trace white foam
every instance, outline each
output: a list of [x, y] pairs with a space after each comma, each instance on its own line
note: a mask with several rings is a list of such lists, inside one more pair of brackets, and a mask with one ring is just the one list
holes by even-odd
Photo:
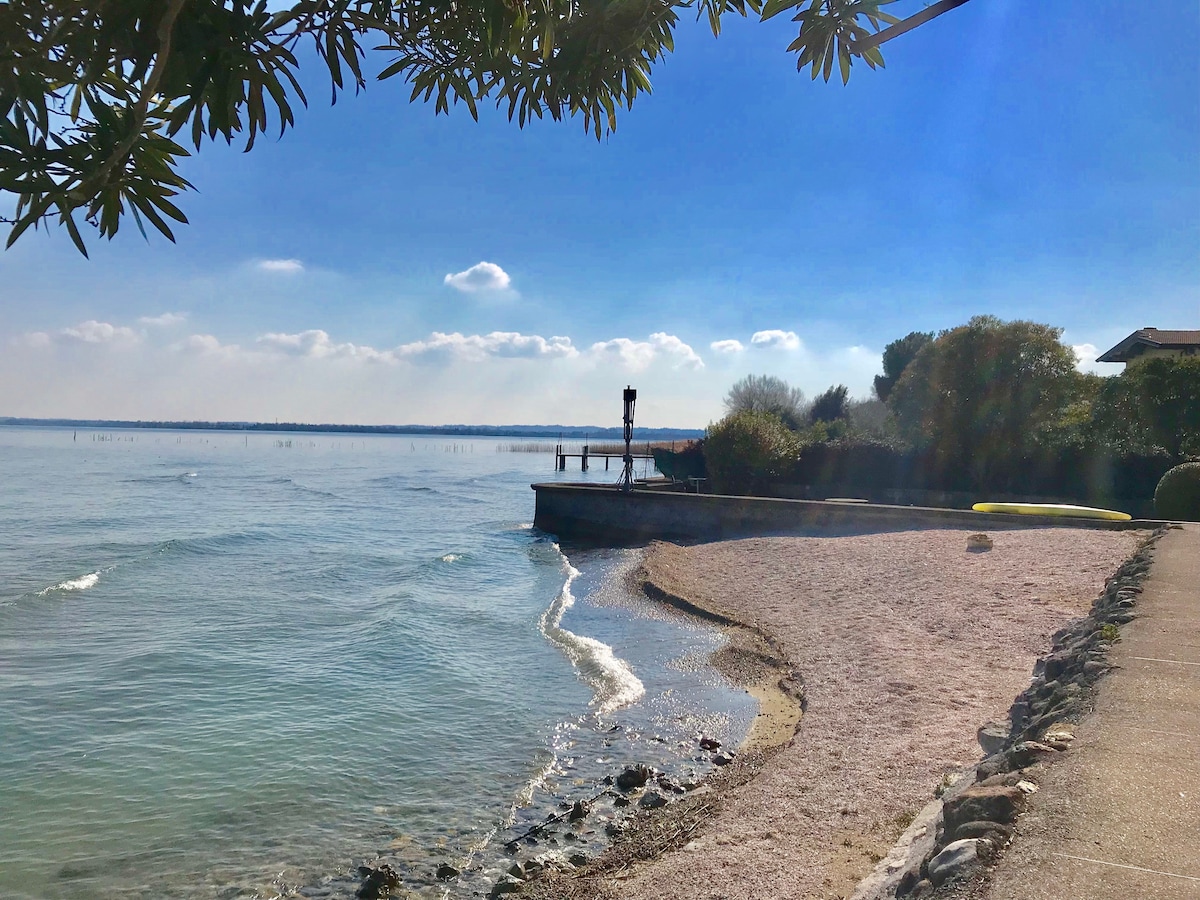
[[560, 626], [564, 613], [576, 602], [570, 587], [580, 573], [563, 555], [562, 560], [567, 578], [558, 596], [541, 616], [540, 628], [549, 640], [560, 648], [576, 668], [579, 677], [593, 689], [594, 695], [590, 705], [600, 714], [606, 714], [635, 702], [645, 694], [645, 687], [626, 662], [616, 656], [611, 646], [593, 638], [578, 635]]
[[454, 563], [462, 558], [460, 554], [447, 553], [439, 558], [441, 562], [450, 563]]
[[68, 580], [44, 589], [38, 592], [38, 596], [42, 596], [55, 591], [80, 591], [88, 589], [94, 586], [99, 580], [100, 576], [100, 572], [98, 571]]

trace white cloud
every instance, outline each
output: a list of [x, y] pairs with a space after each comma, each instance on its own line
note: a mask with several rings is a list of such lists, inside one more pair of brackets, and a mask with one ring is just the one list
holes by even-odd
[[33, 348], [41, 348], [48, 347], [52, 342], [52, 338], [47, 332], [35, 332], [27, 333], [18, 338], [13, 339], [14, 343], [19, 341]]
[[180, 324], [187, 320], [187, 313], [181, 313], [167, 312], [157, 316], [143, 316], [138, 319], [139, 324], [155, 327], [168, 327]]
[[712, 342], [709, 347], [715, 352], [724, 355], [733, 355], [744, 351], [745, 347], [741, 342], [735, 339], [726, 339]]
[[196, 355], [216, 355], [233, 356], [240, 348], [235, 344], [222, 344], [219, 339], [210, 334], [193, 334], [178, 343], [171, 345], [170, 349]]
[[285, 259], [265, 259], [257, 261], [257, 268], [261, 271], [288, 275], [297, 274], [304, 271], [304, 265], [301, 260], [293, 258], [287, 258]]
[[257, 342], [267, 349], [290, 355], [317, 359], [332, 358], [355, 358], [384, 361], [391, 359], [390, 352], [382, 352], [370, 347], [346, 342], [336, 344], [324, 330], [313, 329], [294, 334], [282, 333], [269, 333], [259, 337]]
[[431, 355], [448, 354], [473, 359], [482, 359], [488, 357], [521, 358], [527, 359], [575, 357], [579, 353], [568, 336], [553, 336], [548, 339], [537, 335], [525, 335], [515, 332], [493, 332], [486, 335], [465, 335], [456, 332], [450, 334], [434, 332], [428, 339], [401, 345], [393, 352], [400, 357], [415, 357]]
[[642, 371], [660, 357], [673, 358], [676, 368], [703, 369], [704, 365], [703, 361], [690, 346], [675, 336], [660, 332], [651, 335], [648, 341], [637, 341], [627, 338], [616, 338], [606, 341], [594, 343], [589, 352], [595, 358], [615, 358], [626, 368], [632, 371]]
[[1100, 353], [1098, 347], [1090, 343], [1081, 343], [1083, 344], [1073, 345], [1072, 349], [1075, 355], [1077, 363], [1077, 368], [1084, 370], [1090, 369], [1092, 367]]
[[660, 352], [676, 358], [678, 367], [700, 369], [704, 367], [703, 361], [693, 348], [674, 335], [659, 332], [650, 335], [650, 341]]
[[444, 279], [444, 283], [460, 291], [468, 293], [502, 291], [509, 289], [511, 282], [510, 276], [498, 265], [490, 262], [482, 261], [461, 272], [453, 274], [447, 274]]
[[62, 340], [75, 341], [92, 344], [127, 342], [135, 342], [140, 340], [140, 334], [131, 328], [124, 326], [115, 326], [109, 323], [92, 320], [88, 320], [73, 327], [64, 329], [56, 335]]
[[779, 349], [792, 351], [800, 349], [802, 344], [795, 332], [775, 329], [755, 332], [751, 338], [752, 347], [764, 349]]

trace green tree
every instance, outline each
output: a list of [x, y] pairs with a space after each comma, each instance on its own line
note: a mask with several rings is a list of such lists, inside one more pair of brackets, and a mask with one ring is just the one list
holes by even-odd
[[916, 447], [931, 449], [943, 472], [962, 473], [971, 484], [994, 486], [1047, 443], [1047, 432], [1061, 420], [1072, 398], [1078, 375], [1073, 350], [1060, 342], [1061, 329], [1025, 321], [1004, 322], [992, 316], [977, 316], [964, 325], [944, 332], [921, 350], [905, 370], [890, 394], [889, 404], [903, 436]]
[[1200, 357], [1152, 358], [1130, 365], [1118, 376], [1103, 379], [1094, 403], [1092, 434], [1096, 441], [1110, 444], [1120, 450], [1144, 453], [1163, 450], [1178, 460], [1190, 455], [1200, 456]]
[[831, 387], [814, 399], [809, 412], [810, 422], [814, 424], [820, 422], [830, 423], [847, 418], [848, 408], [848, 387], [844, 385], [831, 386]]
[[57, 219], [86, 256], [77, 216], [110, 239], [127, 213], [173, 240], [170, 221], [187, 223], [173, 199], [192, 186], [177, 170], [187, 151], [179, 137], [198, 150], [206, 140], [244, 138], [249, 151], [260, 133], [294, 125], [294, 105], [308, 103], [297, 76], [302, 55], [310, 47], [328, 71], [331, 96], [367, 85], [366, 47], [380, 52], [378, 79], [401, 77], [412, 86], [411, 100], [432, 101], [438, 114], [461, 102], [474, 117], [481, 102], [493, 102], [521, 125], [535, 118], [578, 117], [597, 138], [615, 129], [617, 111], [650, 90], [650, 69], [670, 51], [681, 13], [694, 13], [719, 34], [723, 17], [791, 13], [800, 28], [789, 48], [799, 65], [829, 80], [835, 61], [844, 82], [855, 58], [874, 68], [884, 63], [878, 46], [967, 1], [942, 0], [901, 21], [880, 9], [894, 0], [435, 0], [297, 0], [281, 10], [261, 0], [6, 0], [0, 3], [0, 191], [15, 196], [8, 246], [28, 230]]
[[707, 471], [714, 490], [719, 493], [753, 494], [762, 493], [772, 483], [785, 476], [793, 467], [801, 449], [801, 440], [774, 414], [758, 411], [740, 411], [731, 414], [707, 429], [704, 440], [704, 454]]
[[725, 409], [728, 414], [743, 412], [768, 413], [777, 417], [791, 430], [799, 428], [806, 418], [807, 408], [803, 391], [774, 376], [766, 375], [747, 375], [731, 387], [724, 400]]
[[885, 347], [882, 360], [884, 373], [874, 377], [874, 391], [879, 400], [886, 401], [892, 389], [905, 369], [922, 349], [933, 340], [933, 332], [911, 332], [903, 338], [891, 342]]

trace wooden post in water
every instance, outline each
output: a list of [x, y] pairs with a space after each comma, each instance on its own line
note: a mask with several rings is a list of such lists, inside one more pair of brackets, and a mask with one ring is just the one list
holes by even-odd
[[584, 444], [582, 449], [581, 464], [581, 471], [585, 472], [588, 471], [588, 458], [589, 448], [587, 444]]

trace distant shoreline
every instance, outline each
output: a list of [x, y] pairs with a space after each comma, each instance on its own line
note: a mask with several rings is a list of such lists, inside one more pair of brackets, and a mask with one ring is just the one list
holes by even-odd
[[[359, 425], [214, 421], [162, 421], [0, 417], [0, 427], [54, 427], [114, 429], [181, 430], [252, 432], [385, 434], [390, 435], [446, 435], [472, 437], [556, 438], [575, 440], [592, 439], [620, 440], [624, 436], [620, 427], [540, 425], [442, 425], [436, 426], [414, 425]], [[655, 428], [635, 428], [635, 440], [693, 440], [703, 436], [703, 429]]]

